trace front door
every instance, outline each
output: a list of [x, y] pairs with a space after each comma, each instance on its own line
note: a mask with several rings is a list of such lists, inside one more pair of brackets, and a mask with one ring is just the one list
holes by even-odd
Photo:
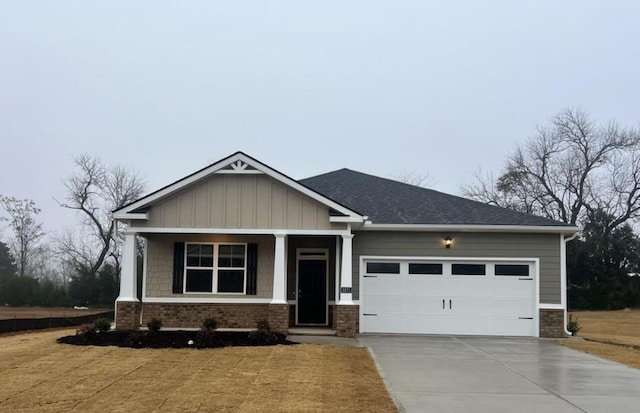
[[298, 324], [327, 325], [327, 253], [324, 251], [298, 251], [298, 283], [297, 306], [297, 320]]

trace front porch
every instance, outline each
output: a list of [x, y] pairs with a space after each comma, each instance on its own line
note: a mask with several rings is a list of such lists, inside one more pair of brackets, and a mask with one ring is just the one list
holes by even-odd
[[[352, 301], [352, 233], [342, 230], [326, 231], [322, 234], [308, 234], [301, 231], [262, 233], [255, 231], [218, 231], [214, 233], [186, 234], [175, 232], [129, 231], [125, 236], [120, 295], [116, 302], [116, 329], [137, 329], [155, 318], [162, 320], [164, 328], [198, 328], [206, 317], [216, 318], [220, 328], [255, 328], [257, 321], [267, 320], [272, 330], [287, 333], [289, 328], [304, 327], [331, 329], [339, 336], [352, 337], [358, 333], [358, 307]], [[211, 291], [193, 291], [188, 288], [202, 284], [190, 281], [189, 277], [202, 276], [188, 265], [190, 257], [177, 257], [171, 250], [171, 246], [183, 242], [188, 248], [194, 245], [211, 245], [211, 280], [207, 286]], [[224, 257], [222, 252], [227, 244], [236, 245], [244, 254], [235, 258], [238, 264], [237, 276], [242, 275], [242, 286], [235, 292], [226, 292], [227, 284], [222, 283], [223, 276], [228, 277], [230, 272], [220, 264]], [[138, 298], [135, 260], [135, 238], [138, 234], [145, 239], [144, 262], [142, 277], [142, 294]], [[250, 245], [255, 245], [258, 251], [252, 259]], [[257, 261], [252, 275], [251, 259]], [[181, 260], [188, 264], [180, 267]]]

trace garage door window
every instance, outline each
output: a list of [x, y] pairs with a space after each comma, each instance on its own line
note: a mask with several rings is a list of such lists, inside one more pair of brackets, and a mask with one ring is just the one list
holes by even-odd
[[367, 263], [367, 273], [382, 274], [400, 274], [400, 263], [377, 262], [378, 263]]
[[477, 275], [481, 276], [486, 275], [486, 264], [463, 264], [455, 263], [451, 265], [453, 275]]
[[443, 274], [443, 264], [435, 263], [409, 263], [409, 274], [432, 274], [439, 275]]
[[495, 264], [495, 275], [500, 276], [529, 276], [529, 265], [502, 264]]

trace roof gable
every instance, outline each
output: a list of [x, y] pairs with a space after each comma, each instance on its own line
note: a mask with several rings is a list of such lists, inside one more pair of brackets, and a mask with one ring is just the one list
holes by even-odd
[[348, 222], [352, 220], [356, 222], [363, 222], [363, 217], [353, 210], [309, 188], [242, 152], [237, 152], [229, 156], [143, 197], [115, 211], [113, 216], [117, 219], [148, 219], [147, 209], [153, 204], [170, 198], [178, 194], [186, 188], [194, 185], [216, 174], [231, 174], [244, 175], [248, 174], [259, 175], [264, 174], [292, 189], [301, 193], [326, 206], [337, 213], [333, 220]]

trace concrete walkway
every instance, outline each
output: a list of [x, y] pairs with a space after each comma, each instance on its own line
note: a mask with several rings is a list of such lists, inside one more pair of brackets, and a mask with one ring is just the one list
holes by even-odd
[[547, 413], [566, 412], [613, 413], [640, 412], [640, 370], [605, 360], [563, 347], [555, 339], [429, 336], [366, 335], [358, 337], [370, 350], [393, 397], [403, 412], [534, 412]]

